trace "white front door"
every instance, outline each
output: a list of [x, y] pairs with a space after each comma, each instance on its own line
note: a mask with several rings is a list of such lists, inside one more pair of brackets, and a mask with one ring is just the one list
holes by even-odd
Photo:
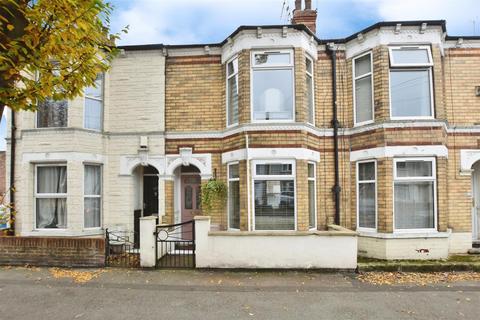
[[473, 199], [472, 204], [473, 208], [472, 209], [472, 234], [474, 240], [480, 240], [480, 162], [478, 162], [473, 165], [472, 184]]

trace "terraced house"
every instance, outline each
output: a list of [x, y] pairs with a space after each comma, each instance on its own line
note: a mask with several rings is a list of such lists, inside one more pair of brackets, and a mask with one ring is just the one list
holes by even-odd
[[[18, 190], [15, 197], [18, 210], [17, 233], [24, 235], [82, 236], [102, 233], [107, 226], [133, 230], [140, 216], [159, 215], [164, 223], [182, 223], [201, 213], [200, 185], [213, 177], [228, 184], [228, 205], [211, 213], [211, 234], [235, 246], [235, 240], [261, 236], [268, 251], [277, 245], [290, 250], [283, 237], [316, 235], [334, 225], [357, 231], [358, 255], [386, 259], [427, 259], [444, 258], [453, 253], [466, 253], [480, 236], [480, 37], [448, 36], [445, 21], [414, 21], [380, 22], [343, 39], [318, 39], [315, 34], [316, 11], [298, 2], [291, 25], [241, 26], [221, 43], [186, 45], [141, 45], [123, 46], [109, 73], [99, 78], [98, 87], [86, 89], [84, 97], [68, 102], [44, 102], [35, 114], [24, 112], [15, 115], [15, 184]], [[316, 252], [315, 244], [302, 240], [299, 248]], [[331, 255], [342, 254], [340, 246], [331, 248]], [[262, 241], [248, 243], [261, 251]]]

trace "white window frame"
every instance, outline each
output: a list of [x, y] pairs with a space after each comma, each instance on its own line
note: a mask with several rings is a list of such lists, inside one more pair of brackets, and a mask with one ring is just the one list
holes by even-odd
[[[228, 194], [229, 196], [230, 192], [229, 187], [230, 189], [230, 182], [237, 181], [239, 182], [240, 181], [240, 177], [236, 178], [230, 178], [230, 167], [234, 165], [238, 165], [239, 167], [239, 162], [238, 161], [234, 162], [231, 162], [227, 164], [227, 176], [228, 190]], [[241, 228], [235, 228], [231, 227], [231, 223], [230, 219], [231, 215], [230, 210], [230, 197], [228, 196], [227, 198], [227, 212], [228, 216], [227, 218], [228, 226], [228, 230], [237, 231], [241, 230], [239, 229]], [[239, 174], [240, 172], [240, 166], [239, 168]], [[240, 193], [239, 196], [240, 198]]]
[[[310, 220], [309, 223], [309, 230], [316, 230], [318, 226], [318, 220], [317, 213], [318, 215], [317, 208], [317, 192], [316, 179], [317, 175], [316, 171], [317, 167], [316, 168], [316, 163], [314, 162], [309, 161], [307, 165], [307, 193], [308, 191], [308, 182], [313, 181], [314, 188], [313, 193], [314, 191], [314, 226], [310, 228]], [[313, 169], [314, 175], [313, 177], [309, 177], [308, 174], [308, 165], [311, 165], [309, 164], [313, 165]]]
[[[368, 160], [357, 161], [356, 164], [356, 215], [357, 221], [356, 226], [358, 231], [372, 232], [376, 232], [378, 228], [378, 189], [377, 178], [378, 180], [377, 171], [377, 159], [366, 159]], [[360, 223], [359, 214], [360, 214], [359, 209], [359, 199], [360, 201], [359, 192], [359, 186], [363, 183], [374, 183], [375, 187], [375, 228], [369, 228], [361, 227], [359, 221]], [[375, 175], [374, 180], [364, 180], [360, 181], [359, 176], [359, 166], [364, 163], [374, 163], [374, 173]]]
[[[438, 222], [437, 219], [437, 180], [436, 161], [436, 157], [408, 157], [404, 158], [393, 158], [393, 175], [392, 198], [392, 206], [393, 218], [392, 220], [394, 233], [437, 233]], [[397, 229], [395, 226], [395, 182], [400, 181], [433, 181], [434, 193], [433, 202], [434, 228], [405, 229]], [[432, 163], [432, 177], [397, 177], [397, 162], [405, 162], [407, 161], [426, 161]]]
[[[255, 181], [257, 180], [261, 181], [272, 180], [294, 180], [294, 230], [288, 230], [289, 231], [297, 231], [297, 197], [296, 174], [296, 161], [287, 159], [283, 160], [279, 159], [277, 160], [252, 160], [252, 182], [251, 195], [253, 211], [252, 224], [252, 230], [256, 231], [255, 230], [255, 220], [256, 216], [255, 207]], [[256, 170], [257, 164], [280, 164], [285, 165], [292, 164], [292, 175], [257, 175]], [[259, 230], [262, 231], [271, 231], [275, 232], [278, 231], [282, 232], [287, 230]]]
[[[395, 120], [410, 120], [435, 119], [434, 97], [433, 76], [432, 68], [433, 70], [433, 60], [430, 46], [389, 46], [389, 54], [390, 66], [388, 76], [389, 74], [389, 95], [390, 115], [390, 119]], [[391, 78], [391, 71], [397, 72], [408, 71], [428, 71], [429, 78], [430, 98], [430, 108], [431, 116], [393, 116], [392, 103]], [[397, 50], [399, 49], [426, 49], [428, 52], [429, 63], [415, 63], [403, 64], [395, 63], [393, 57], [393, 50]]]
[[[69, 221], [68, 216], [68, 194], [69, 190], [68, 185], [68, 167], [67, 163], [45, 163], [41, 164], [34, 164], [34, 201], [33, 205], [34, 209], [33, 216], [33, 229], [38, 231], [61, 232], [67, 230]], [[60, 198], [66, 198], [66, 228], [37, 228], [37, 199], [57, 199]], [[66, 172], [67, 176], [67, 193], [38, 193], [38, 167], [65, 167]]]
[[[82, 184], [83, 188], [83, 201], [82, 205], [83, 213], [83, 229], [86, 230], [98, 230], [103, 228], [103, 173], [103, 165], [99, 163], [94, 163], [87, 162], [83, 163], [83, 180]], [[89, 228], [85, 227], [85, 199], [87, 198], [100, 198], [100, 226], [98, 227], [91, 227]], [[98, 195], [86, 195], [85, 192], [86, 188], [85, 187], [85, 171], [86, 173], [85, 167], [87, 166], [93, 166], [100, 167], [100, 194]]]
[[[315, 105], [315, 87], [314, 82], [315, 84], [314, 71], [314, 60], [308, 56], [305, 56], [305, 59], [310, 61], [312, 68], [311, 72], [309, 72], [307, 68], [306, 71], [306, 77], [310, 76], [312, 80], [311, 82], [312, 102], [312, 108], [313, 120], [311, 123], [308, 118], [307, 116], [307, 123], [311, 124], [311, 125], [315, 126], [316, 115], [315, 110], [316, 110]], [[311, 113], [308, 109], [307, 114]]]
[[[296, 113], [295, 88], [295, 78], [294, 53], [293, 49], [272, 49], [268, 50], [252, 50], [250, 56], [250, 115], [252, 123], [284, 123], [295, 122]], [[292, 75], [292, 119], [263, 120], [254, 120], [254, 103], [253, 99], [254, 77], [254, 70], [290, 70]], [[281, 53], [279, 54], [288, 53], [290, 56], [290, 64], [273, 64], [266, 66], [255, 66], [254, 63], [256, 54], [268, 54], [271, 53]]]
[[[235, 56], [226, 62], [225, 66], [226, 74], [226, 82], [225, 86], [226, 90], [226, 128], [235, 126], [239, 124], [239, 119], [234, 123], [229, 124], [229, 120], [230, 116], [229, 111], [229, 80], [234, 77], [236, 78], [237, 88], [237, 96], [239, 93], [239, 82], [238, 84], [239, 79], [238, 74], [239, 76], [239, 71], [238, 56]], [[230, 75], [228, 73], [228, 65], [231, 63], [235, 63], [236, 60], [237, 67], [237, 71]]]
[[[374, 86], [373, 63], [373, 55], [372, 51], [369, 51], [359, 55], [352, 59], [352, 68], [353, 90], [353, 106], [354, 126], [359, 126], [374, 123], [375, 119], [374, 100]], [[372, 102], [371, 106], [372, 112], [372, 119], [365, 121], [357, 122], [356, 117], [356, 81], [364, 78], [368, 76], [372, 77], [371, 78], [371, 86]], [[370, 55], [370, 72], [357, 77], [356, 76], [356, 69], [355, 64], [356, 60], [368, 55]]]
[[[433, 65], [433, 60], [430, 46], [424, 45], [407, 45], [405, 46], [390, 46], [388, 47], [389, 51], [390, 65], [392, 67], [432, 67]], [[415, 50], [413, 49], [421, 50], [427, 50], [427, 54], [429, 61], [428, 63], [395, 63], [394, 58], [393, 51], [396, 50], [406, 50]]]
[[[84, 99], [83, 108], [83, 128], [87, 130], [90, 130], [98, 132], [102, 132], [104, 127], [103, 118], [104, 120], [104, 114], [105, 86], [105, 73], [103, 73], [102, 82], [102, 86], [101, 90], [102, 98], [100, 99], [97, 98], [92, 96], [88, 96], [85, 92], [84, 94], [83, 101]], [[100, 129], [87, 128], [86, 125], [86, 99], [90, 99], [101, 102], [101, 109], [102, 107], [101, 114], [100, 125]]]

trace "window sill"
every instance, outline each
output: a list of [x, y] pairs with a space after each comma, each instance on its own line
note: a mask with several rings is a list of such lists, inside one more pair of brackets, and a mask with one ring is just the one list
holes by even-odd
[[82, 237], [104, 235], [104, 230], [100, 228], [95, 229], [78, 231], [66, 229], [59, 229], [55, 230], [55, 229], [50, 230], [46, 229], [40, 229], [34, 230], [27, 232], [21, 232], [20, 236], [41, 236], [50, 237], [48, 236], [55, 237]]
[[359, 236], [362, 237], [366, 237], [384, 239], [414, 239], [419, 238], [417, 239], [424, 238], [447, 238], [450, 236], [450, 232], [426, 231], [421, 232], [415, 231], [404, 232], [384, 233], [378, 233], [374, 231], [366, 231], [358, 230]]

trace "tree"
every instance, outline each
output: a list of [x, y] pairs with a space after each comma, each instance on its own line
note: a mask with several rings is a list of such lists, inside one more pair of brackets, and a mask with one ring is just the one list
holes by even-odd
[[105, 72], [116, 53], [114, 43], [119, 37], [119, 33], [110, 35], [110, 15], [113, 7], [102, 0], [0, 0], [0, 118], [5, 105], [15, 110], [35, 110], [36, 102], [49, 98], [57, 100], [74, 98], [79, 95], [85, 86], [93, 85], [98, 73]]

